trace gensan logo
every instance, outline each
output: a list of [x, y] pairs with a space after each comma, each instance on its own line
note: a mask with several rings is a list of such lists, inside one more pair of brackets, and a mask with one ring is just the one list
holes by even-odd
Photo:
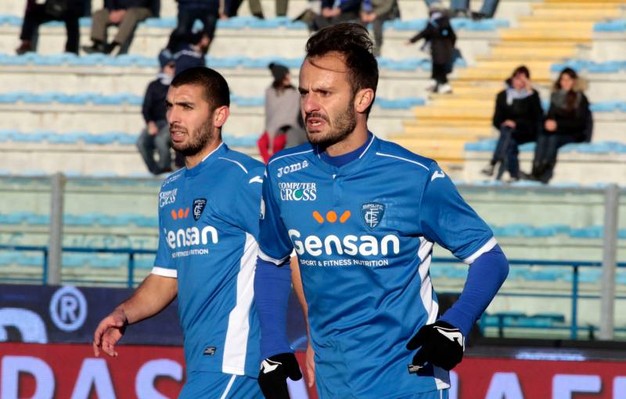
[[[166, 242], [171, 249], [183, 249], [202, 245], [204, 246], [209, 243], [217, 244], [219, 240], [218, 232], [215, 227], [208, 225], [200, 229], [195, 226], [173, 230], [165, 230]], [[185, 219], [189, 216], [190, 208], [183, 208], [171, 210], [171, 216], [173, 220], [180, 220]], [[171, 256], [176, 257], [203, 254], [208, 254], [208, 249], [203, 248], [199, 249], [192, 249], [189, 251], [184, 251], [174, 252]]]
[[[296, 229], [289, 229], [288, 233], [291, 240], [298, 255], [302, 255], [307, 254], [314, 257], [325, 255], [328, 256], [337, 255], [386, 256], [392, 254], [398, 254], [400, 251], [400, 240], [396, 235], [388, 234], [380, 237], [370, 234], [357, 235], [353, 234], [338, 235], [334, 234], [323, 236], [311, 235], [303, 237], [301, 232]], [[329, 210], [323, 217], [322, 212], [314, 211], [312, 214], [313, 219], [319, 224], [328, 223], [333, 224], [339, 222], [339, 224], [345, 224], [350, 218], [352, 213], [348, 210], [341, 211]]]

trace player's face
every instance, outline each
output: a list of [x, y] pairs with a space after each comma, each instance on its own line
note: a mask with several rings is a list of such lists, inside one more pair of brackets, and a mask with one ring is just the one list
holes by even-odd
[[167, 118], [173, 148], [185, 156], [190, 157], [196, 155], [215, 141], [216, 137], [215, 129], [212, 120], [212, 114], [210, 105], [204, 97], [202, 87], [198, 85], [182, 85], [178, 87], [169, 86], [166, 102], [167, 108]]
[[323, 56], [305, 59], [300, 71], [299, 89], [301, 96], [301, 110], [304, 121], [308, 139], [311, 143], [327, 147], [342, 141], [348, 137], [354, 130], [356, 126], [356, 112], [354, 108], [354, 96], [346, 67], [342, 56], [336, 53], [330, 53]]

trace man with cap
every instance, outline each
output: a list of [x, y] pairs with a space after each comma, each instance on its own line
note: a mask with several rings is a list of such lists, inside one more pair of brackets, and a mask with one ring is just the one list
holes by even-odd
[[257, 143], [261, 157], [266, 164], [272, 155], [286, 147], [298, 145], [306, 141], [306, 137], [301, 122], [299, 102], [299, 91], [292, 85], [290, 71], [286, 66], [273, 62], [268, 65], [273, 78], [272, 84], [265, 91], [265, 124], [264, 131]]
[[[148, 169], [152, 174], [157, 175], [172, 171], [171, 146], [171, 142], [168, 124], [166, 120], [166, 112], [165, 101], [168, 89], [175, 72], [175, 65], [174, 60], [171, 54], [168, 50], [164, 50], [159, 53], [158, 59], [161, 66], [156, 78], [148, 84], [144, 98], [142, 109], [142, 113], [146, 126], [142, 131], [136, 143], [138, 149]], [[156, 159], [154, 155], [159, 155]]]

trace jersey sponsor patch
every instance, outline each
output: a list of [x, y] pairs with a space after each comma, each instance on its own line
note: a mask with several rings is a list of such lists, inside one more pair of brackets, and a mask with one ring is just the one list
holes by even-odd
[[280, 197], [282, 201], [315, 201], [317, 198], [317, 185], [313, 182], [309, 183], [291, 182], [282, 182], [278, 184], [280, 191]]
[[199, 199], [194, 199], [192, 208], [193, 210], [192, 214], [195, 221], [198, 221], [200, 218], [206, 205], [207, 201], [205, 198], [197, 198]]
[[217, 348], [213, 346], [209, 346], [205, 348], [203, 352], [203, 355], [207, 356], [211, 356], [215, 355], [216, 351]]
[[174, 203], [176, 200], [176, 195], [178, 190], [176, 187], [175, 189], [167, 191], [163, 191], [159, 193], [159, 207], [162, 208], [167, 205], [170, 204]]

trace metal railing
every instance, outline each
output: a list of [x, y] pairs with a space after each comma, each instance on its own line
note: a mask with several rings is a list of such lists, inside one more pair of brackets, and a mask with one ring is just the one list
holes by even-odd
[[[555, 292], [549, 293], [526, 290], [522, 292], [508, 292], [504, 289], [499, 292], [498, 296], [505, 296], [559, 298], [569, 298], [571, 305], [569, 320], [569, 333], [570, 339], [577, 339], [581, 328], [587, 332], [590, 326], [580, 327], [578, 318], [579, 303], [580, 299], [600, 299], [599, 295], [580, 294], [580, 268], [602, 268], [602, 262], [567, 260], [555, 261], [551, 260], [509, 259], [510, 267], [527, 267], [538, 266], [547, 268], [564, 267], [571, 268], [571, 286], [569, 294]], [[62, 247], [62, 252], [77, 253], [118, 254], [126, 255], [128, 260], [125, 285], [129, 288], [135, 287], [135, 271], [136, 267], [135, 260], [136, 255], [155, 255], [157, 250], [147, 249], [119, 248]], [[47, 246], [22, 246], [0, 245], [0, 250], [41, 252], [43, 256], [42, 273], [40, 281], [42, 285], [48, 284], [49, 262], [48, 263], [49, 251]], [[433, 266], [439, 263], [452, 264], [460, 263], [457, 258], [433, 258]], [[619, 268], [626, 268], [626, 262], [615, 264]], [[612, 300], [626, 299], [626, 297], [615, 296]]]

